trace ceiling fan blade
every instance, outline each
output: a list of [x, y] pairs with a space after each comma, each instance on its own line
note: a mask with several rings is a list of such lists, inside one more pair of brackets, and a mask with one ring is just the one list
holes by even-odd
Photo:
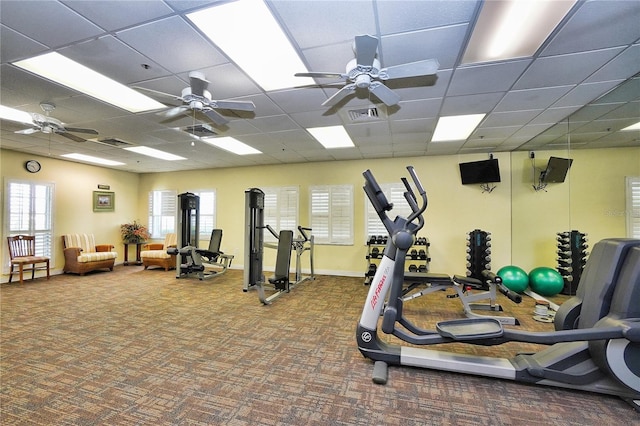
[[372, 82], [369, 88], [370, 92], [380, 99], [385, 105], [390, 106], [397, 105], [400, 100], [401, 100], [400, 96], [383, 84], [379, 82]]
[[98, 135], [98, 133], [97, 131], [93, 129], [79, 128], [75, 128], [67, 127], [65, 126], [64, 128], [66, 132], [84, 133], [89, 134]]
[[171, 108], [165, 111], [158, 112], [157, 114], [161, 116], [163, 116], [167, 118], [171, 118], [183, 113], [189, 110], [191, 108], [188, 106], [184, 105], [176, 107], [172, 108]]
[[350, 94], [354, 93], [356, 89], [356, 84], [347, 84], [323, 103], [322, 106], [334, 106], [343, 99]]
[[437, 72], [439, 67], [439, 63], [435, 58], [426, 60], [394, 66], [382, 69], [379, 74], [379, 78], [383, 80], [391, 79], [435, 75]]
[[363, 66], [368, 67], [372, 66], [375, 57], [378, 44], [378, 39], [369, 35], [355, 36], [355, 44], [356, 56], [357, 64]]
[[208, 109], [210, 110], [203, 110], [202, 113], [208, 117], [213, 123], [219, 125], [223, 125], [229, 122], [227, 119], [212, 109]]
[[38, 128], [30, 128], [26, 129], [13, 132], [15, 133], [20, 134], [32, 134], [37, 132], [41, 130]]
[[209, 104], [210, 107], [214, 108], [234, 110], [247, 111], [251, 112], [255, 111], [255, 106], [253, 102], [247, 101], [211, 101]]
[[189, 73], [190, 85], [192, 94], [198, 96], [203, 96], [204, 92], [207, 88], [209, 83], [206, 79], [203, 73], [194, 71]]
[[346, 75], [341, 73], [321, 72], [310, 72], [308, 73], [297, 73], [293, 76], [300, 77], [325, 78], [337, 78], [346, 79]]
[[58, 131], [54, 133], [74, 141], [77, 142], [86, 142], [86, 139], [80, 137], [64, 131]]

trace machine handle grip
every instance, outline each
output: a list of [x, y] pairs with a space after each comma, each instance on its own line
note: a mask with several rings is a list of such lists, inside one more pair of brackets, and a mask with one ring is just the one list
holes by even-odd
[[298, 229], [300, 233], [304, 239], [305, 242], [310, 240], [309, 239], [308, 236], [305, 231], [312, 231], [312, 228], [300, 226], [299, 224]]
[[521, 303], [522, 299], [521, 295], [517, 293], [512, 291], [502, 284], [498, 284], [498, 288], [500, 292], [506, 296], [508, 298], [517, 304]]
[[502, 284], [502, 280], [501, 277], [494, 273], [488, 270], [483, 270], [481, 274], [486, 279], [493, 283], [498, 284]]

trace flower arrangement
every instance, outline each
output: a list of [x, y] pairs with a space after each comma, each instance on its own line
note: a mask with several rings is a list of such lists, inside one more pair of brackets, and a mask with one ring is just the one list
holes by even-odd
[[120, 231], [124, 242], [131, 243], [141, 243], [145, 241], [150, 238], [150, 233], [146, 227], [134, 221], [133, 223], [123, 224], [121, 226]]

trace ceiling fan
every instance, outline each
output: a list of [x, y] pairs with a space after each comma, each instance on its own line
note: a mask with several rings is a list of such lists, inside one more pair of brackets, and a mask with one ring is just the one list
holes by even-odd
[[42, 102], [40, 105], [41, 109], [45, 112], [45, 115], [37, 113], [29, 113], [32, 118], [32, 127], [27, 129], [17, 131], [14, 133], [23, 134], [32, 134], [38, 132], [49, 134], [54, 133], [72, 140], [76, 142], [86, 142], [86, 139], [70, 133], [83, 133], [87, 134], [98, 135], [97, 131], [93, 129], [79, 128], [74, 128], [66, 126], [59, 120], [49, 116], [50, 113], [55, 109], [55, 105], [50, 102]]
[[321, 105], [326, 106], [334, 106], [348, 95], [353, 93], [358, 89], [367, 89], [389, 107], [395, 105], [400, 101], [400, 96], [386, 86], [381, 82], [386, 80], [422, 76], [430, 76], [436, 74], [440, 63], [435, 59], [430, 59], [383, 68], [376, 56], [378, 44], [378, 39], [369, 35], [355, 36], [354, 50], [356, 57], [347, 64], [345, 73], [320, 72], [296, 73], [295, 76], [302, 77], [325, 78], [339, 78], [349, 82]]
[[190, 86], [183, 89], [180, 96], [173, 95], [141, 87], [135, 87], [142, 90], [175, 100], [180, 100], [186, 104], [170, 108], [171, 109], [157, 113], [169, 119], [181, 114], [188, 114], [189, 111], [200, 112], [206, 116], [213, 124], [222, 125], [228, 123], [228, 120], [216, 111], [216, 109], [222, 109], [255, 112], [255, 105], [250, 101], [213, 100], [210, 93], [207, 89], [209, 83], [202, 72], [193, 71], [189, 73]]

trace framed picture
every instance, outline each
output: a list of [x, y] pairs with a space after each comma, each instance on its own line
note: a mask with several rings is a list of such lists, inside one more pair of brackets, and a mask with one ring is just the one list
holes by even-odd
[[114, 192], [93, 191], [93, 212], [113, 212], [115, 209], [115, 197]]

